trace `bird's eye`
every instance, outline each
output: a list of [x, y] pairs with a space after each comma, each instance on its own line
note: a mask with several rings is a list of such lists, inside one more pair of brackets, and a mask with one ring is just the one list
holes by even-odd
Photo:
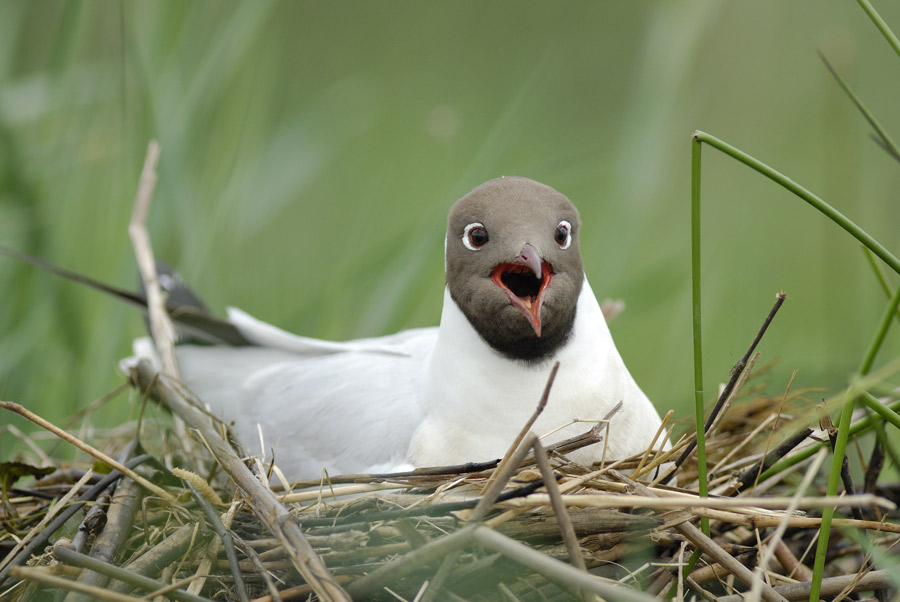
[[462, 238], [462, 242], [469, 250], [476, 251], [480, 250], [489, 240], [488, 234], [483, 224], [476, 222], [466, 226]]
[[554, 238], [561, 249], [565, 250], [570, 247], [572, 240], [571, 229], [571, 225], [568, 221], [564, 220], [559, 223], [555, 232]]

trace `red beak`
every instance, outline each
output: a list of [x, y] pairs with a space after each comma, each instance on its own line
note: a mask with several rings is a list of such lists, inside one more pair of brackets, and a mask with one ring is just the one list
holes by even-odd
[[522, 312], [533, 328], [536, 335], [541, 337], [541, 311], [545, 294], [552, 278], [550, 265], [542, 260], [538, 252], [530, 243], [526, 243], [520, 252], [512, 262], [497, 265], [492, 274], [492, 281], [505, 292], [513, 306]]

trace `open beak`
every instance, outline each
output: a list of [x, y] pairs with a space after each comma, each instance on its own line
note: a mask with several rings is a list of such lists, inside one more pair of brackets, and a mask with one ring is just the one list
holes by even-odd
[[552, 278], [550, 265], [542, 260], [538, 252], [530, 243], [526, 243], [513, 261], [499, 264], [494, 268], [492, 275], [492, 281], [505, 292], [513, 306], [522, 312], [533, 328], [536, 335], [541, 337], [541, 310], [545, 294]]

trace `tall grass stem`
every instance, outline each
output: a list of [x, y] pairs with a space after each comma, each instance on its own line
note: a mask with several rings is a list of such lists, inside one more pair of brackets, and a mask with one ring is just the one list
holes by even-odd
[[780, 185], [805, 201], [843, 229], [869, 249], [897, 273], [900, 274], [900, 260], [864, 230], [839, 211], [813, 193], [771, 167], [729, 144], [707, 133], [698, 130], [694, 134], [694, 140], [708, 144], [737, 160]]
[[871, 4], [868, 0], [857, 0], [859, 4], [882, 34], [895, 52], [900, 58], [900, 41], [880, 15]]
[[[838, 434], [835, 442], [832, 464], [825, 496], [835, 496], [841, 477], [841, 471], [847, 443], [850, 435], [852, 414], [858, 394], [854, 394], [852, 387], [848, 392], [846, 403], [842, 409], [838, 425]], [[810, 592], [810, 602], [818, 601], [830, 535], [831, 524], [835, 508], [824, 508], [817, 546]], [[898, 286], [883, 315], [877, 331], [859, 367], [857, 378], [864, 376], [870, 371], [875, 358], [882, 345], [888, 329], [892, 323], [900, 302], [900, 288]]]
[[[701, 497], [707, 496], [708, 492], [705, 437], [704, 395], [702, 363], [701, 296], [701, 154], [702, 143], [695, 135], [692, 139], [691, 190], [691, 221], [692, 267], [693, 347], [695, 412], [697, 445], [698, 477], [698, 490]], [[701, 528], [704, 534], [709, 535], [709, 522], [704, 517], [701, 521]]]

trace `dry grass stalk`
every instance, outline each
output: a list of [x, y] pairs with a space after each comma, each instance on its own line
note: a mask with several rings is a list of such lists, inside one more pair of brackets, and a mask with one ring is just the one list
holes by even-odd
[[81, 441], [67, 432], [16, 403], [0, 401], [0, 409], [5, 409], [13, 412], [31, 421], [100, 461], [117, 470], [161, 498], [174, 503], [176, 499], [163, 489], [146, 480], [126, 466], [110, 457], [94, 447]]
[[[56, 546], [53, 551], [54, 557], [73, 566], [82, 567], [104, 575], [111, 579], [115, 579], [144, 589], [153, 592], [159, 592], [168, 588], [162, 583], [135, 573], [129, 570], [120, 568], [108, 563], [68, 549], [62, 546]], [[204, 599], [182, 591], [173, 593], [173, 598], [185, 602], [203, 602]], [[116, 589], [105, 588], [108, 592], [124, 595]]]
[[[101, 533], [97, 536], [91, 549], [91, 556], [103, 562], [109, 562], [116, 558], [128, 535], [135, 518], [135, 511], [140, 495], [140, 488], [131, 479], [119, 482], [108, 510], [106, 523]], [[104, 589], [108, 580], [108, 576], [92, 571], [84, 570], [78, 578], [79, 583]], [[89, 598], [85, 594], [73, 592], [67, 595], [64, 602], [88, 602]]]
[[12, 549], [8, 552], [6, 557], [0, 564], [0, 570], [4, 570], [10, 562], [14, 560], [17, 554], [40, 532], [44, 530], [47, 526], [56, 516], [59, 511], [67, 506], [73, 497], [80, 492], [82, 486], [86, 484], [93, 474], [89, 469], [69, 490], [59, 501], [55, 506], [48, 511], [38, 524], [33, 527], [26, 536], [20, 539]]
[[140, 599], [107, 590], [104, 588], [82, 583], [54, 575], [48, 568], [14, 567], [12, 571], [12, 576], [22, 579], [41, 583], [59, 589], [80, 593], [92, 599], [113, 602], [135, 602]]
[[278, 502], [273, 493], [254, 476], [233, 450], [210, 424], [208, 417], [196, 409], [181, 393], [178, 388], [170, 385], [167, 378], [159, 375], [145, 362], [141, 362], [135, 372], [135, 377], [142, 388], [151, 387], [154, 394], [185, 422], [198, 431], [221, 466], [245, 493], [247, 501], [260, 521], [276, 536], [282, 546], [289, 550], [295, 566], [323, 600], [348, 600], [346, 595], [330, 574], [304, 537], [299, 527], [284, 507]]
[[[674, 526], [680, 532], [698, 548], [704, 551], [708, 556], [726, 568], [746, 585], [751, 585], [754, 579], [752, 572], [734, 558], [729, 555], [699, 529], [689, 522], [684, 522]], [[766, 583], [761, 586], [761, 595], [766, 602], [782, 602], [783, 598], [772, 590]], [[620, 474], [616, 474], [617, 477], [633, 486], [637, 490], [647, 497], [654, 497], [653, 493], [647, 487]]]
[[132, 215], [128, 229], [134, 249], [138, 267], [146, 293], [150, 329], [163, 366], [163, 372], [178, 379], [179, 373], [174, 352], [176, 333], [165, 307], [165, 301], [160, 288], [158, 275], [149, 235], [146, 226], [151, 202], [157, 179], [156, 168], [160, 152], [160, 145], [154, 140], [150, 140], [148, 147], [133, 207]]
[[[850, 593], [857, 591], [882, 590], [897, 587], [889, 571], [871, 571], [861, 578], [855, 574], [824, 578], [822, 582], [820, 596], [835, 596], [839, 594], [855, 581]], [[776, 591], [787, 600], [791, 602], [809, 599], [810, 591], [810, 582], [774, 587]], [[719, 602], [743, 602], [743, 595], [737, 594], [718, 598]]]
[[810, 471], [805, 475], [792, 500], [788, 505], [784, 515], [771, 538], [760, 559], [758, 567], [754, 574], [754, 581], [747, 602], [758, 602], [763, 584], [763, 573], [774, 554], [774, 546], [780, 543], [785, 532], [791, 515], [799, 506], [801, 496], [806, 492], [822, 465], [826, 456], [825, 450], [820, 450], [813, 463]]

